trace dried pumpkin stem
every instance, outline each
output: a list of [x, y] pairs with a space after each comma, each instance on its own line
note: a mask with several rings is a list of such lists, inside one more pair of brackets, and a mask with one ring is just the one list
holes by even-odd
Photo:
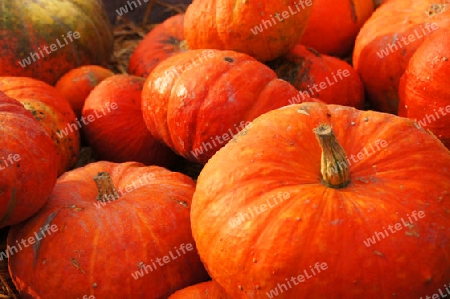
[[350, 181], [350, 175], [347, 156], [345, 151], [336, 138], [330, 125], [326, 124], [322, 124], [313, 130], [322, 150], [321, 163], [321, 171], [323, 184], [331, 188], [342, 188], [348, 185]]
[[179, 48], [183, 51], [188, 51], [189, 49], [188, 45], [186, 40], [182, 40], [179, 44]]
[[107, 172], [100, 172], [93, 178], [97, 186], [98, 190], [98, 194], [96, 198], [97, 201], [105, 202], [117, 200], [120, 196], [115, 188], [110, 176], [111, 175]]

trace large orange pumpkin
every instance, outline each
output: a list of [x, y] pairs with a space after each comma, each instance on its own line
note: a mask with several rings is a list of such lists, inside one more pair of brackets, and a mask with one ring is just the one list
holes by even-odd
[[178, 14], [168, 19], [151, 30], [138, 45], [130, 58], [129, 65], [129, 73], [133, 75], [140, 76], [146, 78], [155, 67], [160, 62], [175, 54], [182, 52], [187, 51], [187, 46], [184, 40], [184, 14]]
[[[21, 224], [12, 227], [8, 235], [9, 269], [13, 282], [23, 298], [44, 298], [49, 299], [94, 297], [98, 299], [121, 298], [164, 299], [179, 289], [207, 280], [207, 275], [196, 251], [190, 228], [189, 220], [191, 200], [195, 187], [194, 181], [183, 174], [171, 172], [163, 168], [155, 166], [146, 167], [142, 164], [133, 162], [118, 164], [107, 162], [97, 162], [68, 172], [59, 178], [51, 196], [46, 205], [34, 216]], [[27, 240], [20, 247], [15, 240]]]
[[83, 127], [87, 141], [101, 160], [116, 162], [136, 161], [149, 165], [170, 166], [176, 159], [176, 155], [166, 146], [154, 138], [147, 129], [141, 112], [141, 96], [145, 79], [140, 77], [124, 75], [115, 75], [104, 80], [91, 92], [86, 100], [82, 113], [84, 119], [86, 123]]
[[229, 143], [211, 158], [200, 173], [192, 203], [191, 218], [193, 234], [200, 256], [213, 280], [220, 284], [232, 298], [346, 298], [401, 298], [418, 298], [435, 293], [450, 281], [450, 212], [450, 153], [438, 140], [423, 129], [418, 129], [411, 120], [384, 113], [357, 110], [349, 107], [316, 103], [304, 103], [285, 107], [266, 113], [253, 121], [246, 134]]
[[185, 38], [190, 49], [208, 49], [231, 50], [248, 54], [261, 61], [267, 61], [278, 57], [287, 52], [296, 45], [303, 33], [309, 18], [313, 4], [313, 0], [307, 0], [259, 1], [211, 0], [194, 0], [186, 11], [184, 29]]
[[9, 96], [21, 102], [27, 110], [29, 110], [44, 128], [50, 136], [54, 142], [56, 150], [57, 158], [54, 162], [58, 168], [58, 176], [74, 166], [78, 157], [80, 149], [80, 139], [79, 131], [81, 124], [76, 118], [74, 113], [67, 99], [62, 96], [54, 87], [38, 80], [26, 77], [0, 77], [0, 90]]
[[81, 113], [85, 100], [93, 89], [102, 81], [108, 77], [115, 75], [111, 70], [105, 68], [97, 65], [85, 65], [71, 70], [62, 76], [55, 85], [55, 87], [69, 102], [78, 119], [81, 119]]
[[[319, 99], [328, 104], [335, 104], [351, 106], [362, 110], [364, 103], [364, 88], [358, 73], [346, 62], [335, 57], [321, 54], [311, 48], [302, 45], [298, 45], [286, 55], [267, 63], [276, 73], [279, 78], [289, 82], [300, 91], [303, 95]], [[294, 101], [290, 102], [294, 104], [300, 102]]]
[[28, 218], [41, 208], [49, 197], [56, 182], [57, 173], [55, 148], [51, 139], [45, 131], [33, 117], [31, 113], [25, 109], [21, 103], [0, 92], [0, 136], [1, 140], [0, 153], [0, 227], [16, 224]]
[[353, 65], [360, 74], [370, 100], [375, 108], [381, 111], [390, 113], [397, 114], [399, 102], [398, 91], [399, 81], [405, 70], [412, 55], [421, 44], [429, 35], [437, 30], [450, 27], [450, 0], [445, 0], [437, 2], [432, 0], [398, 0], [394, 1], [387, 1], [378, 8], [361, 28], [356, 40], [353, 55]]
[[406, 70], [400, 81], [399, 94], [400, 98], [399, 115], [417, 120], [419, 125], [432, 132], [450, 149], [450, 89], [448, 85], [448, 81], [450, 77], [450, 32], [447, 28], [437, 32], [424, 41], [414, 54], [410, 60]]
[[203, 282], [183, 289], [178, 291], [171, 295], [168, 299], [231, 299], [225, 292], [221, 286], [214, 281], [209, 281], [207, 282]]
[[336, 56], [343, 56], [350, 53], [357, 35], [364, 22], [370, 17], [374, 9], [374, 5], [373, 0], [360, 0], [356, 1], [342, 0], [315, 0], [309, 21], [299, 44], [311, 47], [321, 53]]
[[204, 164], [220, 148], [233, 139], [237, 133], [244, 130], [249, 121], [266, 112], [289, 104], [290, 99], [301, 102], [311, 99], [302, 97], [294, 87], [285, 81], [277, 78], [276, 74], [268, 67], [248, 55], [231, 51], [207, 50], [192, 50], [171, 57], [159, 64], [148, 77], [142, 93], [142, 110], [145, 122], [152, 135], [166, 144], [179, 154], [192, 161]]
[[46, 82], [52, 85], [66, 72], [81, 65], [92, 64], [106, 65], [113, 50], [113, 39], [112, 28], [102, 2], [97, 0], [42, 0], [38, 1], [30, 0], [9, 0], [0, 2], [0, 10], [3, 16], [0, 25], [0, 76], [15, 76], [32, 77]]

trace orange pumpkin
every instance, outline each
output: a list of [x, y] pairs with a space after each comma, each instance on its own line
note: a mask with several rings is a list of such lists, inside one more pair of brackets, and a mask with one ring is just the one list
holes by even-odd
[[[302, 45], [298, 45], [286, 55], [268, 63], [268, 64], [276, 73], [279, 78], [287, 81], [295, 87], [303, 94], [310, 97], [319, 99], [325, 103], [351, 106], [359, 109], [363, 109], [364, 99], [364, 88], [358, 73], [346, 62], [337, 58], [321, 54], [311, 48], [306, 47]], [[300, 102], [296, 101], [290, 101], [294, 104]]]
[[421, 44], [410, 60], [407, 68], [400, 81], [399, 94], [400, 98], [399, 115], [417, 120], [419, 125], [430, 131], [434, 134], [450, 149], [450, 90], [448, 86], [448, 78], [450, 78], [450, 31], [447, 29], [442, 29], [431, 36]]
[[168, 299], [228, 299], [230, 298], [225, 292], [221, 286], [214, 281], [209, 281], [207, 282], [203, 282], [183, 289], [178, 291], [171, 295]]
[[89, 94], [100, 82], [106, 78], [115, 75], [111, 70], [95, 65], [85, 65], [78, 68], [72, 69], [61, 77], [56, 84], [55, 87], [69, 102], [78, 119], [81, 118], [81, 113], [85, 100]]
[[450, 0], [436, 2], [431, 0], [398, 0], [396, 1], [387, 1], [378, 8], [361, 28], [356, 40], [353, 55], [353, 66], [360, 74], [370, 101], [376, 109], [385, 112], [397, 114], [399, 102], [398, 91], [400, 78], [406, 69], [410, 58], [425, 39], [432, 33], [442, 28], [450, 28]]
[[184, 14], [178, 14], [168, 19], [151, 30], [138, 45], [130, 58], [129, 65], [129, 73], [133, 75], [140, 76], [146, 78], [158, 63], [177, 53], [183, 52], [188, 50], [184, 38]]
[[277, 78], [276, 74], [268, 67], [245, 54], [232, 51], [208, 50], [191, 50], [171, 57], [160, 63], [147, 78], [142, 94], [142, 111], [147, 128], [155, 138], [162, 141], [179, 154], [189, 160], [203, 164], [220, 148], [232, 140], [241, 130], [245, 135], [245, 127], [252, 120], [258, 116], [273, 109], [288, 105], [290, 100], [302, 102], [313, 99], [302, 97], [294, 87], [285, 81]]
[[373, 0], [360, 0], [356, 1], [340, 0], [315, 0], [309, 21], [300, 42], [300, 44], [313, 48], [321, 53], [341, 57], [347, 55], [352, 50], [357, 34], [364, 23], [374, 11], [374, 5]]
[[140, 77], [124, 75], [115, 75], [104, 80], [90, 93], [86, 100], [82, 113], [84, 123], [83, 130], [89, 144], [101, 160], [116, 162], [136, 161], [149, 165], [169, 166], [175, 161], [176, 155], [167, 147], [154, 138], [146, 128], [141, 109], [141, 96], [145, 79]]
[[0, 77], [0, 91], [17, 100], [23, 104], [26, 109], [30, 111], [43, 127], [52, 139], [55, 145], [57, 157], [56, 161], [58, 172], [58, 176], [70, 169], [75, 165], [80, 151], [80, 136], [79, 131], [81, 124], [77, 121], [74, 113], [68, 101], [53, 87], [44, 82], [26, 77]]
[[22, 104], [0, 92], [0, 134], [2, 144], [0, 148], [0, 227], [16, 224], [28, 218], [38, 211], [45, 203], [49, 197], [56, 182], [57, 174], [55, 147], [50, 137], [34, 118], [32, 114], [24, 108]]
[[309, 18], [313, 4], [313, 0], [292, 0], [263, 2], [253, 1], [218, 0], [195, 0], [187, 9], [185, 17], [184, 30], [185, 38], [190, 49], [208, 49], [231, 50], [248, 54], [261, 61], [266, 61], [274, 59], [286, 53], [296, 45], [303, 33]]
[[414, 121], [385, 113], [362, 111], [348, 107], [315, 103], [304, 103], [299, 105], [292, 105], [268, 112], [253, 121], [245, 134], [225, 146], [211, 158], [200, 173], [193, 199], [191, 213], [192, 231], [201, 258], [213, 280], [220, 284], [232, 298], [299, 298], [391, 298], [393, 293], [398, 298], [418, 298], [435, 293], [450, 281], [450, 225], [450, 153], [439, 140], [415, 126]]
[[[160, 167], [131, 162], [119, 164], [107, 162], [98, 162], [67, 172], [59, 178], [51, 196], [46, 205], [30, 219], [11, 228], [7, 242], [10, 249], [9, 268], [12, 280], [23, 298], [80, 298], [93, 296], [97, 298], [148, 298], [155, 299], [166, 298], [177, 290], [206, 280], [208, 276], [198, 256], [191, 233], [189, 220], [191, 200], [195, 187], [194, 181], [183, 174], [171, 172]], [[15, 240], [23, 240], [20, 245]]]

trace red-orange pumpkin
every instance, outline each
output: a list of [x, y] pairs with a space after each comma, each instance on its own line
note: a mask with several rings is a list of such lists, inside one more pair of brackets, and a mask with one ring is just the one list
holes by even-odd
[[56, 153], [52, 140], [45, 131], [33, 117], [31, 113], [25, 109], [21, 103], [0, 92], [0, 134], [2, 144], [0, 148], [0, 227], [16, 224], [28, 218], [40, 209], [46, 202], [56, 182], [57, 168], [55, 163]]
[[421, 298], [436, 293], [450, 281], [450, 212], [450, 153], [435, 137], [416, 127], [413, 121], [385, 113], [358, 110], [354, 108], [316, 103], [305, 103], [281, 108], [267, 113], [253, 121], [246, 134], [227, 144], [211, 158], [200, 173], [193, 199], [191, 213], [192, 230], [200, 256], [213, 280], [220, 284], [232, 298], [267, 298], [270, 294], [274, 298], [393, 298]]
[[177, 53], [183, 52], [188, 50], [184, 38], [184, 14], [178, 14], [168, 19], [151, 30], [138, 45], [130, 58], [129, 65], [129, 73], [133, 75], [140, 76], [146, 78], [158, 63]]
[[[344, 105], [362, 109], [364, 102], [364, 88], [358, 73], [346, 62], [337, 58], [321, 54], [311, 48], [302, 45], [298, 45], [286, 55], [270, 62], [268, 64], [276, 73], [278, 77], [289, 82], [306, 96], [314, 97], [326, 103]], [[292, 103], [299, 103], [294, 101]]]
[[25, 0], [8, 0], [1, 3], [2, 20], [0, 24], [0, 76], [15, 76], [32, 77], [53, 85], [65, 72], [82, 65], [93, 64], [106, 65], [113, 50], [113, 35], [112, 28], [102, 1], [94, 0], [41, 0], [37, 1]]
[[203, 282], [186, 288], [178, 291], [171, 295], [168, 299], [231, 299], [225, 292], [221, 286], [214, 281], [209, 281], [207, 282]]
[[360, 0], [356, 1], [342, 0], [315, 0], [309, 21], [300, 42], [300, 44], [313, 48], [319, 52], [325, 54], [342, 57], [350, 53], [353, 47], [357, 34], [364, 23], [370, 16], [374, 10], [374, 4], [372, 0]]
[[53, 87], [41, 81], [26, 77], [0, 77], [0, 90], [9, 96], [21, 102], [27, 110], [31, 111], [33, 115], [45, 129], [52, 139], [55, 145], [57, 158], [54, 162], [57, 166], [59, 175], [70, 169], [75, 165], [80, 149], [79, 125], [76, 121], [75, 115], [68, 101]]
[[446, 0], [437, 2], [432, 0], [397, 0], [395, 1], [387, 1], [377, 9], [362, 27], [357, 37], [353, 54], [353, 66], [360, 74], [366, 90], [368, 94], [368, 98], [376, 109], [385, 112], [397, 114], [399, 102], [398, 91], [399, 81], [405, 70], [412, 55], [425, 39], [432, 33], [437, 30], [450, 27], [450, 1]]
[[190, 49], [208, 49], [231, 50], [248, 54], [261, 61], [266, 61], [274, 59], [286, 53], [297, 44], [303, 33], [309, 18], [313, 4], [313, 0], [305, 0], [265, 1], [205, 0], [195, 0], [187, 9], [185, 17], [184, 30], [185, 38]]
[[450, 31], [446, 28], [433, 34], [421, 44], [410, 60], [407, 68], [400, 81], [399, 94], [400, 98], [399, 115], [417, 120], [419, 125], [430, 131], [434, 134], [450, 149], [450, 89], [448, 85], [450, 76]]
[[89, 144], [98, 155], [100, 159], [115, 162], [121, 162], [134, 161], [143, 163], [147, 165], [153, 164], [163, 166], [168, 166], [175, 161], [176, 155], [166, 146], [154, 138], [146, 128], [141, 109], [141, 96], [145, 79], [140, 77], [124, 75], [115, 75], [104, 80], [92, 91], [86, 100], [82, 113], [85, 124], [83, 128], [87, 140]]
[[102, 81], [108, 77], [115, 75], [111, 70], [105, 68], [97, 65], [86, 65], [71, 70], [62, 76], [55, 85], [55, 87], [69, 102], [78, 119], [81, 119], [81, 113], [85, 100], [91, 91]]
[[[190, 228], [190, 205], [195, 186], [194, 181], [183, 174], [171, 172], [163, 168], [155, 166], [146, 167], [142, 164], [131, 162], [119, 164], [107, 162], [98, 162], [67, 172], [60, 177], [47, 204], [30, 219], [11, 228], [7, 243], [12, 253], [9, 260], [9, 270], [14, 283], [23, 298], [80, 298], [92, 296], [96, 298], [166, 298], [179, 289], [207, 280], [207, 275], [196, 251]], [[27, 244], [18, 245], [19, 240], [27, 240]], [[31, 246], [25, 246], [31, 242], [36, 242]]]
[[247, 123], [263, 113], [290, 104], [289, 100], [302, 102], [309, 99], [303, 99], [295, 88], [287, 82], [277, 78], [276, 74], [268, 67], [248, 55], [231, 51], [207, 50], [193, 50], [170, 57], [159, 64], [148, 77], [142, 93], [142, 110], [145, 123], [150, 131], [157, 139], [161, 140], [179, 154], [192, 161], [196, 161], [203, 164], [220, 148], [233, 139], [236, 134], [244, 129]]

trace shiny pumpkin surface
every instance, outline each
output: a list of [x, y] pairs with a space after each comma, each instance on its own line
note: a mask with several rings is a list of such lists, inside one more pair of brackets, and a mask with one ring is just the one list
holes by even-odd
[[[269, 293], [276, 298], [380, 298], [417, 298], [434, 293], [450, 280], [450, 259], [448, 254], [450, 243], [450, 152], [435, 138], [422, 129], [418, 129], [411, 120], [373, 111], [360, 111], [353, 108], [315, 103], [304, 103], [281, 108], [265, 114], [253, 121], [246, 134], [238, 137], [236, 142], [229, 143], [207, 162], [198, 179], [192, 205], [191, 218], [193, 234], [200, 256], [212, 278], [221, 285], [232, 298], [267, 298]], [[313, 130], [323, 123], [330, 124], [338, 141], [347, 154], [348, 160], [345, 165], [350, 173], [349, 185], [338, 189], [327, 187], [322, 183], [321, 168], [321, 150]], [[382, 232], [385, 236], [370, 243], [376, 232]], [[391, 230], [398, 224], [400, 228], [392, 234]], [[277, 284], [285, 284], [281, 292]]]

